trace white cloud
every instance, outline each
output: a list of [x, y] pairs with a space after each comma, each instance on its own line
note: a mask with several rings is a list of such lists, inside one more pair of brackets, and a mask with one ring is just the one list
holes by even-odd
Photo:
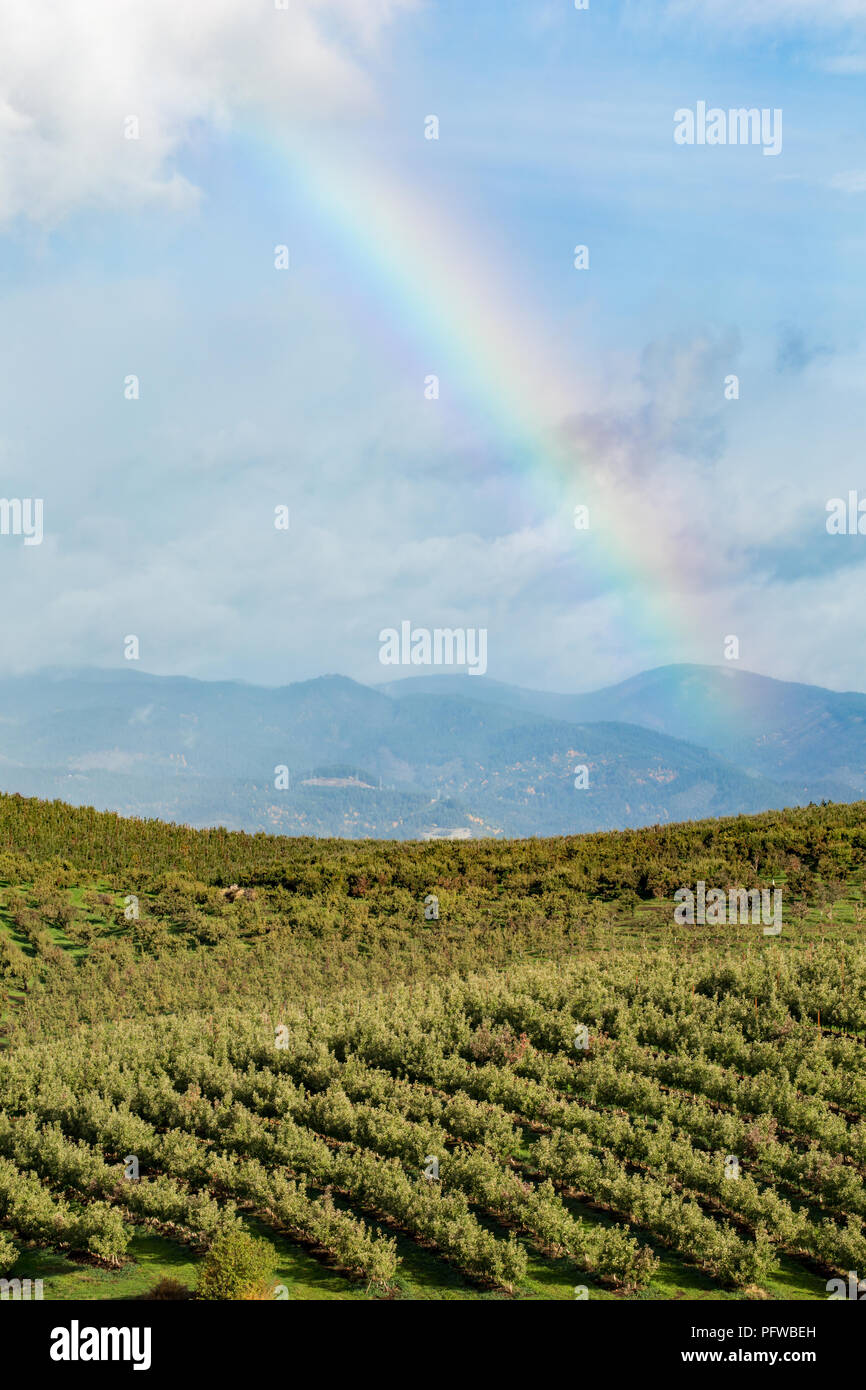
[[[171, 164], [196, 122], [224, 125], [248, 111], [302, 124], [372, 108], [374, 89], [363, 66], [382, 27], [400, 12], [413, 9], [418, 0], [293, 0], [288, 10], [277, 10], [271, 0], [146, 0], [4, 0], [0, 52], [0, 218], [24, 217], [52, 224], [79, 205], [141, 204], [157, 199], [176, 207], [195, 200], [195, 190]], [[139, 118], [139, 140], [124, 138], [124, 122], [129, 115]]]
[[832, 177], [829, 181], [829, 186], [834, 189], [849, 194], [854, 194], [866, 192], [866, 171], [855, 171], [842, 172]]
[[755, 27], [805, 25], [824, 28], [838, 27], [855, 20], [866, 20], [866, 0], [758, 0], [692, 0], [669, 0], [668, 12], [671, 17], [694, 16], [720, 23], [733, 31], [744, 26]]
[[859, 75], [866, 74], [866, 54], [847, 54], [825, 60], [820, 66], [827, 72], [838, 75]]

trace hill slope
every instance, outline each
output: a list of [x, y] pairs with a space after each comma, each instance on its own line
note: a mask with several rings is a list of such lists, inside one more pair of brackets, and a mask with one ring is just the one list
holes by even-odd
[[648, 671], [600, 691], [574, 695], [538, 692], [466, 675], [410, 678], [376, 687], [396, 699], [433, 691], [471, 698], [575, 722], [610, 720], [632, 724], [700, 745], [746, 770], [770, 778], [822, 787], [848, 788], [857, 795], [866, 791], [866, 695], [777, 680], [729, 666], [672, 665]]
[[[594, 695], [565, 696], [536, 693], [464, 676], [420, 678], [373, 689], [336, 675], [278, 688], [155, 676], [128, 669], [0, 680], [0, 789], [194, 824], [321, 835], [410, 838], [434, 827], [467, 826], [474, 835], [556, 834], [753, 811], [822, 799], [851, 799], [861, 789], [865, 696], [845, 696], [713, 668], [671, 666]], [[588, 786], [575, 786], [576, 769], [587, 768]], [[289, 786], [279, 785], [278, 768], [286, 768]]]
[[[610, 1298], [826, 1300], [830, 1283], [864, 1267], [866, 1199], [860, 1174], [866, 1038], [866, 840], [863, 804], [827, 806], [589, 836], [474, 843], [356, 843], [197, 830], [0, 795], [0, 1277], [45, 1279], [45, 1300], [188, 1296], [192, 1288], [232, 1301], [249, 1297], [331, 1298], [569, 1300], [580, 1282], [595, 1304]], [[769, 938], [749, 913], [697, 925], [678, 922], [673, 893], [698, 880], [756, 889], [781, 884], [783, 931]], [[229, 1276], [250, 1233], [272, 1242], [257, 1251], [255, 1287], [202, 1288], [231, 1227]], [[727, 1154], [743, 1165], [745, 1182], [727, 1182]], [[154, 1286], [159, 1274], [183, 1278], [169, 1293]]]

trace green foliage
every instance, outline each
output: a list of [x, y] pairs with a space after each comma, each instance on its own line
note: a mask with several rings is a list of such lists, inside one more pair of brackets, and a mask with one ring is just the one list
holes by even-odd
[[268, 1278], [273, 1268], [276, 1256], [272, 1245], [267, 1241], [254, 1238], [240, 1228], [230, 1228], [216, 1237], [201, 1267], [197, 1287], [197, 1297], [206, 1300], [244, 1300], [255, 1296]]
[[0, 1230], [0, 1276], [4, 1277], [9, 1274], [19, 1255], [19, 1248], [8, 1235]]
[[[0, 795], [0, 997], [0, 1228], [0, 1254], [12, 1237], [117, 1268], [136, 1222], [204, 1253], [200, 1297], [265, 1298], [274, 1253], [246, 1229], [251, 1218], [383, 1294], [400, 1293], [399, 1241], [413, 1242], [480, 1288], [522, 1294], [530, 1258], [565, 1263], [574, 1282], [658, 1292], [656, 1247], [669, 1249], [721, 1289], [766, 1287], [780, 1253], [832, 1274], [866, 1267], [866, 957], [862, 881], [866, 858], [863, 808], [830, 805], [748, 818], [545, 841], [410, 844], [320, 842], [202, 832]], [[765, 886], [775, 877], [785, 891], [784, 935], [767, 940], [758, 927], [675, 927], [669, 895], [676, 885]], [[439, 898], [439, 918], [423, 916], [427, 893]], [[140, 1178], [124, 1176], [128, 1154], [139, 1158]], [[741, 1166], [734, 1182], [725, 1171], [730, 1154]], [[130, 894], [139, 900], [138, 916], [123, 912]]]

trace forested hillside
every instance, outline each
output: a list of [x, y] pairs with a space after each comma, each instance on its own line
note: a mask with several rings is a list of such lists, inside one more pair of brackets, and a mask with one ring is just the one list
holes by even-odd
[[[863, 796], [863, 737], [866, 698], [774, 681], [725, 668], [671, 667], [590, 696], [545, 695], [464, 676], [417, 677], [374, 689], [336, 675], [276, 688], [158, 676], [131, 669], [0, 679], [0, 790], [194, 825], [325, 837], [411, 839], [434, 827], [471, 829], [473, 837], [567, 834], [733, 814]], [[352, 769], [349, 781], [335, 774], [337, 768]]]
[[[0, 1273], [45, 1280], [45, 1298], [180, 1297], [575, 1298], [821, 1298], [829, 1280], [866, 1267], [866, 948], [866, 806], [857, 803], [552, 840], [381, 844], [200, 831], [10, 796], [0, 798]], [[708, 926], [675, 919], [673, 893], [701, 882], [719, 889], [781, 889], [783, 932], [772, 937], [754, 920]], [[223, 1251], [248, 1243], [250, 1279], [228, 1292], [217, 1276]]]

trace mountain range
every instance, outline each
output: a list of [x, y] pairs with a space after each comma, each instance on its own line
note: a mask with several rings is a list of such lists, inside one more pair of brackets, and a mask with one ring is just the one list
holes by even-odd
[[729, 666], [674, 665], [658, 668], [596, 692], [571, 695], [536, 691], [468, 675], [418, 676], [370, 687], [335, 674], [278, 688], [152, 675], [131, 669], [47, 673], [0, 679], [0, 790], [192, 824], [291, 834], [409, 838], [459, 827], [477, 837], [565, 834], [756, 811], [826, 799], [851, 801], [866, 796], [866, 696], [775, 680]]

